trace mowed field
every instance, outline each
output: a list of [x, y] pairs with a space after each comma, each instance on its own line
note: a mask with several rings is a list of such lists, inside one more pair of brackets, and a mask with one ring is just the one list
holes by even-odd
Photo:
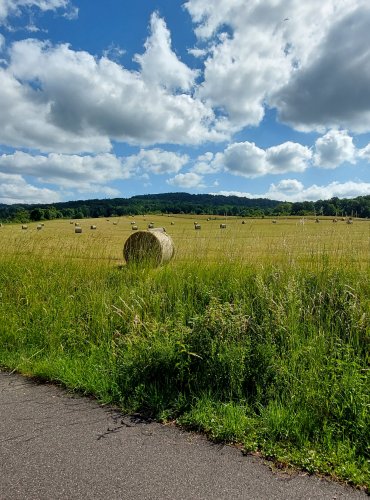
[[[0, 229], [0, 366], [47, 380], [54, 380], [73, 390], [93, 395], [102, 401], [119, 405], [125, 412], [138, 412], [204, 432], [213, 440], [238, 444], [247, 452], [257, 452], [278, 462], [280, 467], [295, 466], [312, 473], [318, 472], [369, 489], [370, 482], [370, 220], [354, 220], [351, 225], [342, 220], [303, 218], [252, 219], [200, 217], [155, 215], [98, 219], [44, 221], [44, 227], [37, 229], [39, 223], [3, 225]], [[142, 230], [150, 223], [165, 228], [174, 241], [175, 257], [165, 266], [126, 265], [122, 255], [125, 242], [132, 232], [133, 221]], [[82, 233], [75, 234], [75, 221], [81, 225]], [[201, 230], [194, 230], [195, 221], [201, 225]]]
[[[350, 265], [364, 267], [369, 265], [370, 237], [370, 220], [357, 220], [351, 225], [340, 219], [335, 224], [331, 218], [322, 218], [318, 224], [314, 218], [284, 218], [270, 219], [210, 218], [206, 216], [156, 216], [119, 217], [108, 219], [83, 219], [79, 221], [57, 220], [44, 222], [43, 230], [37, 230], [38, 223], [30, 223], [27, 230], [22, 230], [22, 224], [4, 225], [0, 230], [0, 246], [2, 255], [17, 254], [49, 258], [88, 259], [106, 262], [123, 260], [123, 244], [132, 233], [132, 225], [134, 221], [140, 230], [145, 230], [151, 221], [155, 227], [164, 227], [173, 239], [176, 249], [175, 262], [188, 262], [194, 260], [207, 262], [228, 261], [241, 261], [247, 265], [259, 266], [268, 264], [277, 265], [281, 264], [317, 266], [324, 262], [328, 265]], [[75, 222], [79, 223], [82, 229], [82, 234], [75, 234]], [[199, 222], [201, 230], [194, 230], [194, 222]], [[220, 224], [226, 224], [226, 229], [220, 229]], [[97, 230], [91, 230], [90, 225], [95, 225]]]

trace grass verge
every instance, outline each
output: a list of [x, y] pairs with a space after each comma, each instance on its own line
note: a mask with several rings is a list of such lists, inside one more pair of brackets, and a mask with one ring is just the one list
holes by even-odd
[[307, 471], [324, 473], [356, 485], [369, 488], [370, 431], [369, 358], [369, 328], [370, 272], [332, 267], [324, 260], [321, 266], [256, 268], [238, 263], [207, 264], [183, 263], [156, 269], [125, 267], [121, 270], [103, 264], [79, 263], [57, 259], [49, 260], [24, 259], [15, 257], [2, 258], [0, 265], [0, 364], [17, 371], [60, 382], [73, 389], [96, 395], [102, 401], [118, 404], [126, 411], [139, 411], [163, 419], [176, 419], [179, 423], [205, 432], [214, 439], [242, 444], [247, 451], [259, 451], [284, 463], [298, 466]]

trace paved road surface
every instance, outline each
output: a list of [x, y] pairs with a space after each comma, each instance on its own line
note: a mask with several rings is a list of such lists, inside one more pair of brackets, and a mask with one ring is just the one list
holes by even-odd
[[132, 417], [124, 417], [114, 409], [101, 406], [91, 399], [72, 396], [54, 385], [40, 385], [20, 376], [0, 373], [0, 500], [104, 499], [157, 500], [200, 499], [270, 499], [355, 499], [366, 498], [366, 494], [344, 486], [321, 479], [298, 474], [291, 476], [273, 473], [259, 458], [244, 455], [235, 448], [211, 444], [203, 437], [182, 431], [174, 427], [140, 421]]

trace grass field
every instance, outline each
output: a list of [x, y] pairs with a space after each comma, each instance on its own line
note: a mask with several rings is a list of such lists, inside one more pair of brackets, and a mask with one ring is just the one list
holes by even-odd
[[[81, 220], [82, 234], [75, 234], [73, 224], [66, 220], [46, 221], [41, 231], [34, 222], [24, 231], [20, 225], [4, 225], [0, 230], [0, 365], [28, 374], [58, 381], [73, 389], [95, 395], [101, 400], [118, 404], [126, 411], [141, 411], [163, 419], [175, 419], [183, 425], [206, 432], [213, 439], [239, 443], [248, 451], [258, 451], [283, 463], [330, 475], [369, 488], [370, 430], [369, 362], [370, 332], [370, 279], [369, 252], [370, 221], [356, 221], [352, 224], [322, 219], [318, 225], [313, 219], [278, 219], [274, 225], [270, 219], [213, 219], [185, 216], [156, 216], [87, 220]], [[122, 253], [124, 242], [132, 232], [131, 223], [133, 219], [142, 230], [151, 222], [156, 226], [165, 226], [175, 242], [176, 253], [172, 262], [160, 268], [125, 266]], [[194, 230], [194, 221], [201, 223], [201, 231]], [[226, 229], [220, 229], [220, 223], [226, 223]]]

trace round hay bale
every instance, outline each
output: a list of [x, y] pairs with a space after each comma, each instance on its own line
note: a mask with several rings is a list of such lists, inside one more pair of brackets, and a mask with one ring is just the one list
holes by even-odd
[[225, 229], [226, 228], [226, 224], [220, 224], [220, 229]]
[[92, 230], [96, 230], [96, 225], [91, 225], [90, 228]]
[[172, 220], [171, 223], [171, 225], [174, 225], [175, 224]]
[[76, 226], [74, 227], [78, 227], [81, 225], [77, 222], [76, 221], [74, 225]]
[[26, 225], [22, 225], [22, 230], [27, 230], [28, 228], [28, 226]]
[[37, 226], [37, 230], [42, 230], [43, 226], [40, 224], [38, 225]]
[[82, 233], [82, 228], [78, 226], [76, 226], [75, 229], [75, 233]]
[[243, 224], [247, 223], [243, 220], [242, 223]]
[[197, 223], [197, 224], [194, 225], [194, 229], [196, 230], [200, 230], [201, 229], [201, 225]]
[[154, 224], [153, 223], [149, 223], [148, 225], [148, 229], [150, 229], [154, 228]]
[[315, 223], [320, 223], [320, 220], [317, 218], [316, 217]]
[[156, 266], [169, 262], [172, 258], [175, 252], [173, 241], [169, 235], [159, 230], [153, 230], [149, 231], [139, 231], [133, 234], [126, 240], [123, 251], [124, 257], [127, 263], [134, 263], [138, 264], [143, 263], [147, 263]]
[[133, 228], [131, 229], [135, 231], [138, 230], [138, 227], [139, 226], [135, 225], [130, 226]]

